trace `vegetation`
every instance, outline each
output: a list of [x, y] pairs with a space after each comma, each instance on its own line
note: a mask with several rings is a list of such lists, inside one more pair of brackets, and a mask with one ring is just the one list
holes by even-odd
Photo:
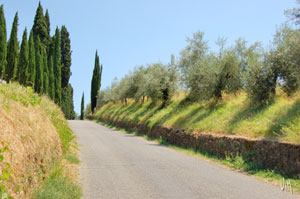
[[6, 56], [7, 52], [6, 31], [6, 25], [4, 13], [3, 6], [2, 4], [0, 7], [0, 77], [4, 76], [3, 75], [3, 72], [6, 66]]
[[64, 24], [60, 29], [56, 27], [55, 35], [51, 38], [50, 31], [50, 19], [48, 9], [44, 16], [44, 13], [41, 3], [39, 3], [34, 20], [33, 26], [30, 32], [29, 39], [27, 41], [27, 30], [25, 27], [20, 48], [17, 36], [18, 30], [18, 13], [16, 13], [8, 42], [6, 40], [6, 26], [3, 5], [0, 8], [0, 78], [5, 79], [7, 82], [16, 81], [25, 86], [31, 86], [37, 93], [47, 95], [61, 107], [67, 119], [74, 119], [75, 115], [73, 101], [73, 89], [69, 81], [71, 74], [71, 43], [68, 30]]
[[[216, 42], [219, 47], [217, 52], [210, 51], [203, 32], [195, 32], [192, 37], [187, 39], [187, 45], [181, 52], [178, 61], [172, 56], [170, 64], [154, 63], [145, 67], [141, 66], [136, 68], [119, 81], [115, 80], [110, 87], [103, 90], [98, 94], [96, 115], [100, 118], [109, 116], [118, 119], [123, 119], [146, 124], [150, 126], [159, 125], [183, 128], [192, 131], [239, 135], [258, 138], [269, 138], [296, 143], [300, 143], [299, 124], [299, 113], [300, 61], [299, 57], [300, 47], [300, 29], [287, 23], [277, 30], [270, 48], [265, 48], [258, 42], [248, 46], [245, 39], [237, 39], [234, 45], [228, 46], [225, 39], [220, 39]], [[299, 8], [288, 12], [299, 24]]]
[[[76, 193], [81, 193], [80, 187], [77, 185], [76, 180], [73, 176], [69, 174], [68, 164], [78, 164], [79, 162], [77, 158], [76, 151], [77, 146], [74, 135], [71, 130], [60, 108], [47, 97], [36, 94], [31, 87], [23, 87], [16, 83], [0, 84], [0, 115], [0, 125], [2, 128], [0, 140], [0, 148], [6, 146], [1, 143], [9, 142], [11, 146], [7, 147], [10, 151], [6, 151], [4, 155], [6, 162], [10, 163], [10, 167], [13, 173], [8, 181], [4, 183], [7, 190], [10, 195], [16, 198], [30, 198], [34, 189], [38, 189], [38, 193], [44, 189], [49, 189], [49, 186], [53, 184], [51, 180], [58, 180], [62, 183], [60, 189], [51, 189], [53, 195], [58, 195], [62, 190], [69, 191], [65, 195], [73, 196]], [[6, 164], [0, 163], [0, 170], [2, 170]], [[62, 186], [74, 188], [72, 190], [64, 188]], [[61, 170], [61, 172], [56, 171]]]
[[84, 118], [84, 93], [83, 93], [81, 101], [81, 109], [80, 120], [83, 120]]
[[241, 91], [235, 94], [224, 94], [222, 101], [216, 102], [214, 100], [191, 103], [185, 99], [186, 93], [181, 93], [173, 97], [172, 101], [167, 108], [161, 108], [162, 102], [154, 103], [150, 100], [144, 103], [129, 100], [127, 105], [121, 102], [110, 102], [100, 108], [95, 115], [98, 119], [107, 117], [146, 124], [150, 127], [157, 125], [180, 128], [185, 129], [189, 132], [196, 132], [217, 134], [234, 135], [256, 138], [265, 138], [274, 139], [296, 143], [300, 143], [300, 111], [299, 92], [288, 99], [284, 93], [274, 98], [268, 105], [253, 105], [247, 97], [246, 93]]
[[93, 114], [96, 106], [97, 101], [97, 97], [101, 86], [101, 82], [102, 70], [103, 66], [102, 65], [100, 66], [99, 58], [98, 53], [96, 50], [95, 58], [95, 62], [92, 79], [91, 84], [91, 110]]

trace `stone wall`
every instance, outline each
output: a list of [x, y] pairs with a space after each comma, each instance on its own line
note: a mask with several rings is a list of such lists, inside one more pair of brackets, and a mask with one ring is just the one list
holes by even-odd
[[97, 118], [98, 120], [109, 123], [128, 130], [136, 130], [141, 133], [146, 134], [150, 137], [157, 138], [161, 138], [171, 144], [183, 147], [196, 149], [196, 150], [208, 152], [213, 155], [222, 157], [229, 156], [234, 157], [237, 155], [241, 155], [246, 160], [254, 163], [268, 169], [279, 171], [290, 176], [296, 176], [300, 179], [300, 145], [298, 145], [262, 139], [248, 139], [239, 137], [227, 136], [219, 136], [208, 134], [202, 134], [188, 133], [181, 129], [172, 128], [168, 128], [160, 126], [155, 126], [151, 128], [143, 124], [136, 124], [130, 121], [114, 120], [108, 117], [109, 118]]

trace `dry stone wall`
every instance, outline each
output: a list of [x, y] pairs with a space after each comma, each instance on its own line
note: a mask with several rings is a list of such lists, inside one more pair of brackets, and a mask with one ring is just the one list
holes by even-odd
[[184, 130], [180, 129], [157, 126], [150, 128], [146, 125], [142, 124], [137, 124], [131, 121], [115, 120], [108, 117], [102, 117], [97, 119], [104, 122], [111, 123], [116, 126], [130, 130], [136, 130], [139, 132], [154, 138], [161, 138], [171, 144], [183, 147], [190, 148], [201, 151], [207, 152], [213, 155], [223, 157], [229, 156], [234, 157], [238, 155], [242, 156], [245, 160], [249, 161], [268, 169], [280, 171], [282, 173], [300, 178], [300, 145], [298, 145], [262, 139], [248, 139], [239, 137], [223, 136], [219, 136], [208, 134], [203, 134], [189, 133]]

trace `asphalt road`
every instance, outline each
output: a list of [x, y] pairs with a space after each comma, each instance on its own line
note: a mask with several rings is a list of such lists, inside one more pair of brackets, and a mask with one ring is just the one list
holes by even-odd
[[78, 141], [81, 146], [80, 151], [81, 166], [80, 171], [80, 179], [83, 187], [84, 199], [96, 199], [100, 198], [107, 199], [115, 198], [126, 199], [149, 199], [147, 198], [180, 199], [226, 199], [275, 199], [300, 198], [287, 192], [282, 192], [279, 187], [258, 180], [253, 177], [242, 174], [209, 162], [200, 158], [187, 155], [183, 153], [144, 139], [110, 129], [95, 123], [87, 121], [69, 121], [70, 125], [77, 136]]

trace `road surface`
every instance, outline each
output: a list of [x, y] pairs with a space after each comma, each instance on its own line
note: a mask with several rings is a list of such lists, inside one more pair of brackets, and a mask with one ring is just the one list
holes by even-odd
[[183, 153], [144, 139], [107, 128], [98, 124], [88, 121], [69, 121], [70, 125], [77, 136], [78, 141], [80, 145], [80, 156], [81, 162], [80, 175], [84, 199], [146, 199], [150, 198], [175, 199], [226, 199], [275, 199], [300, 198], [299, 196], [294, 196], [292, 198], [290, 193], [280, 191], [280, 188], [258, 180], [252, 177], [231, 170], [209, 162], [197, 157], [190, 156]]

